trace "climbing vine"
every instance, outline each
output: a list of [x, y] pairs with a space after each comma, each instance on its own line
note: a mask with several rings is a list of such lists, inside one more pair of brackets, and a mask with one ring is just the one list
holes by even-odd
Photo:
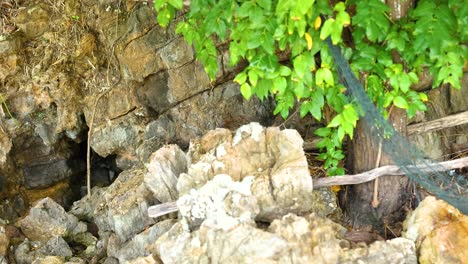
[[[350, 0], [332, 5], [326, 0], [192, 0], [183, 21], [177, 23], [176, 32], [183, 35], [187, 42], [195, 47], [197, 59], [204, 65], [206, 73], [213, 79], [218, 71], [216, 43], [229, 42], [230, 65], [235, 65], [243, 59], [249, 63], [233, 80], [239, 84], [242, 95], [247, 99], [254, 95], [262, 100], [271, 95], [277, 101], [274, 113], [286, 118], [295, 104], [299, 102], [301, 118], [309, 114], [318, 121], [324, 119], [325, 108], [332, 110], [334, 116], [327, 121], [329, 125], [314, 132], [323, 139], [317, 145], [323, 152], [319, 157], [324, 160], [329, 175], [344, 174], [338, 162], [343, 159], [342, 142], [346, 135], [352, 139], [354, 129], [359, 118], [359, 109], [357, 103], [352, 101], [345, 95], [346, 89], [339, 81], [329, 50], [324, 40], [330, 37], [334, 45], [341, 45], [354, 73], [361, 77], [369, 96], [384, 115], [388, 115], [386, 108], [392, 105], [406, 110], [410, 118], [419, 110], [427, 110], [424, 102], [428, 100], [427, 95], [412, 90], [411, 86], [418, 83], [420, 74], [426, 69], [432, 74], [434, 88], [446, 82], [459, 89], [464, 66], [468, 57], [468, 7], [463, 0], [420, 0], [408, 16], [397, 21], [392, 21], [389, 15], [390, 8], [379, 0]], [[184, 6], [183, 0], [154, 0], [159, 25], [167, 26]], [[346, 41], [349, 45], [344, 44], [344, 29], [351, 33], [351, 38]], [[352, 17], [349, 10], [355, 10]], [[395, 61], [395, 53], [399, 59]]]

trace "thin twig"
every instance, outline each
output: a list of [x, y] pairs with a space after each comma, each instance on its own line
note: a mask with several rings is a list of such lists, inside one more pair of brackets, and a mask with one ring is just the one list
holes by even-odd
[[[378, 186], [379, 180], [377, 177], [374, 181], [374, 185], [373, 196], [372, 204], [373, 208], [377, 208], [379, 204], [378, 195]], [[374, 168], [378, 168], [380, 164], [382, 149], [382, 140], [380, 140], [379, 143], [378, 153], [375, 166]]]
[[91, 172], [90, 151], [90, 146], [94, 121], [97, 105], [102, 96], [112, 89], [108, 89], [104, 91], [97, 97], [97, 98], [95, 102], [92, 114], [88, 133], [87, 146], [87, 190], [88, 198], [91, 198]]

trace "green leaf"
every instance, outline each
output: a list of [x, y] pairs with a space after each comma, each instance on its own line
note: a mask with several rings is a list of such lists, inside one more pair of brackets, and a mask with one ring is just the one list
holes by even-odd
[[168, 7], [163, 8], [158, 12], [157, 19], [158, 23], [163, 27], [166, 27], [172, 19], [174, 16], [175, 12], [174, 7], [170, 6], [166, 6]]
[[325, 103], [325, 102], [322, 90], [319, 88], [312, 93], [312, 98], [311, 96], [312, 102], [312, 107], [310, 108], [310, 112], [313, 117], [317, 120], [320, 121], [322, 116], [322, 109]]
[[335, 84], [334, 81], [333, 75], [329, 68], [323, 68], [323, 78], [326, 84], [331, 85], [329, 86], [333, 86]]
[[289, 67], [285, 66], [281, 65], [283, 66], [280, 66], [279, 71], [280, 75], [283, 76], [287, 76], [291, 75], [291, 69]]
[[250, 84], [254, 87], [257, 86], [258, 77], [257, 73], [253, 70], [249, 70], [249, 72], [248, 72]]
[[340, 143], [343, 141], [345, 135], [345, 131], [343, 127], [344, 126], [339, 126], [337, 132], [338, 139]]
[[308, 71], [309, 65], [306, 59], [303, 55], [299, 55], [294, 59], [293, 63], [296, 74], [302, 79], [307, 71]]
[[271, 0], [258, 0], [256, 1], [258, 5], [264, 9], [269, 11], [271, 8]]
[[408, 109], [408, 107], [409, 107], [407, 102], [404, 98], [400, 96], [396, 96], [393, 100], [393, 104], [397, 107], [403, 109]]
[[338, 114], [340, 115], [335, 116], [332, 120], [327, 126], [328, 127], [336, 127], [340, 126], [343, 122], [343, 120], [342, 115]]
[[241, 85], [240, 89], [241, 93], [245, 99], [249, 100], [253, 94], [251, 87], [248, 83], [245, 83]]
[[320, 32], [320, 38], [321, 40], [325, 40], [326, 38], [332, 34], [333, 26], [335, 24], [335, 20], [332, 18], [330, 18], [326, 20], [323, 25]]
[[[343, 11], [338, 13], [336, 17], [336, 21], [341, 27], [350, 25], [351, 20], [349, 14], [343, 10]], [[344, 3], [342, 2], [341, 2], [339, 3]]]
[[286, 78], [282, 77], [279, 77], [274, 79], [273, 84], [274, 91], [276, 91], [280, 94], [284, 93], [284, 90], [285, 92], [287, 86], [287, 82]]
[[327, 127], [323, 127], [321, 128], [317, 128], [319, 129], [315, 130], [314, 134], [321, 137], [327, 137], [331, 132], [331, 128]]
[[167, 0], [168, 3], [175, 8], [179, 10], [182, 9], [183, 5], [183, 0]]
[[300, 108], [300, 117], [302, 118], [306, 116], [309, 112], [312, 105], [313, 104], [309, 101], [305, 101], [301, 103]]
[[321, 86], [325, 83], [326, 84], [330, 86], [332, 86], [335, 84], [332, 72], [327, 68], [321, 68], [317, 70], [316, 75], [316, 85]]
[[271, 80], [267, 79], [260, 79], [258, 82], [256, 87], [255, 88], [255, 94], [260, 98], [258, 99], [263, 100], [268, 94], [269, 90], [272, 85], [272, 84]]
[[242, 18], [249, 17], [250, 13], [250, 12], [253, 7], [254, 6], [252, 2], [248, 1], [246, 1], [238, 8], [236, 13], [239, 18]]
[[352, 141], [353, 138], [354, 128], [352, 124], [348, 123], [343, 123], [342, 126], [344, 130], [349, 136]]
[[238, 83], [240, 85], [244, 84], [246, 80], [247, 76], [246, 72], [244, 71], [240, 72], [242, 73], [237, 74], [235, 78], [234, 77], [234, 82]]
[[387, 94], [386, 92], [385, 97], [383, 105], [384, 108], [388, 107], [392, 102], [394, 100], [394, 96], [392, 94], [388, 93]]
[[344, 106], [344, 109], [342, 113], [343, 117], [343, 118], [346, 122], [352, 124], [354, 128], [358, 119], [358, 115], [355, 109], [352, 104], [348, 104]]

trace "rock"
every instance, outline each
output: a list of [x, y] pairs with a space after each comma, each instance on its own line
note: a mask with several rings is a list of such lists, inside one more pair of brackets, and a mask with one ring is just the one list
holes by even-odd
[[96, 188], [92, 188], [91, 195], [91, 199], [86, 195], [81, 199], [73, 203], [72, 207], [68, 213], [74, 215], [79, 219], [83, 221], [91, 222], [94, 217], [94, 213], [95, 209], [99, 206], [100, 199], [104, 194], [107, 188], [94, 187]]
[[157, 264], [161, 263], [161, 262], [154, 259], [152, 255], [150, 255], [146, 257], [140, 257], [123, 263], [130, 264]]
[[0, 256], [6, 256], [9, 247], [10, 241], [10, 240], [7, 235], [5, 231], [5, 229], [3, 225], [0, 225]]
[[116, 180], [110, 185], [99, 199], [94, 212], [94, 220], [100, 231], [98, 232], [113, 231], [123, 243], [150, 226], [154, 224], [154, 220], [148, 217], [147, 212], [149, 205], [156, 204], [157, 202], [152, 193], [146, 186], [144, 182], [144, 170], [136, 168], [121, 172]]
[[[174, 225], [176, 221], [171, 219], [154, 224], [154, 225], [133, 237], [132, 239], [125, 243], [121, 244], [118, 243], [118, 238], [116, 237], [110, 239], [107, 252], [108, 256], [117, 258], [119, 261], [119, 263], [124, 263], [128, 262], [135, 263], [145, 263], [143, 259], [139, 260], [131, 260], [142, 256], [146, 256], [150, 255], [149, 249], [151, 244], [155, 241], [162, 235], [166, 232]], [[157, 263], [155, 262], [148, 262], [151, 263]]]
[[27, 189], [42, 188], [51, 186], [53, 184], [68, 178], [72, 175], [72, 171], [65, 159], [58, 159], [56, 160], [51, 160], [44, 164], [36, 164], [29, 166], [25, 166], [23, 170], [25, 182], [25, 186]]
[[45, 5], [34, 5], [26, 8], [20, 8], [15, 20], [17, 26], [25, 35], [29, 39], [36, 38], [44, 33], [48, 27], [49, 23], [49, 16], [48, 11]]
[[36, 259], [31, 263], [34, 264], [63, 264], [65, 263], [65, 259], [63, 257], [53, 256], [48, 256], [44, 257], [41, 257]]
[[158, 255], [163, 263], [201, 263], [205, 262], [224, 263], [338, 263], [341, 251], [340, 244], [345, 231], [343, 227], [326, 219], [312, 214], [305, 218], [289, 214], [280, 219], [273, 221], [266, 231], [256, 227], [255, 222], [244, 222], [224, 229], [219, 226], [210, 225], [203, 223], [198, 230], [191, 231], [185, 227], [183, 220], [176, 224], [165, 234], [158, 239], [155, 244], [154, 254]]
[[184, 152], [176, 145], [170, 145], [162, 148], [157, 151], [151, 156], [149, 164], [146, 165], [148, 171], [145, 175], [144, 180], [146, 186], [161, 203], [163, 203], [177, 200], [178, 196], [176, 187], [178, 178], [181, 173], [187, 172], [187, 158]]
[[275, 235], [261, 230], [247, 224], [243, 224], [229, 230], [218, 229], [214, 229], [204, 226], [192, 233], [186, 231], [182, 224], [178, 223], [169, 231], [156, 241], [157, 254], [164, 263], [252, 263], [256, 262], [263, 263], [273, 263], [278, 260], [287, 253], [289, 249], [286, 241]]
[[[366, 263], [373, 264], [388, 263], [395, 264], [406, 263], [404, 264], [418, 263], [414, 242], [408, 239], [402, 238], [397, 238], [387, 241], [377, 241], [373, 243], [368, 247], [357, 248], [344, 251], [339, 260], [339, 263], [347, 264], [356, 263]], [[437, 263], [436, 261], [431, 263]]]
[[31, 240], [45, 242], [57, 236], [61, 236], [72, 239], [74, 236], [87, 231], [86, 225], [78, 220], [75, 216], [66, 213], [64, 209], [50, 198], [45, 198], [37, 202], [35, 206], [31, 208], [30, 213], [24, 218], [18, 221], [18, 224], [24, 234]]
[[[0, 127], [0, 167], [2, 167], [6, 161], [7, 157], [7, 155], [10, 151], [12, 146], [12, 141], [11, 139], [1, 126]], [[2, 118], [1, 116], [0, 119]]]
[[29, 264], [36, 260], [36, 259], [46, 257], [40, 253], [36, 252], [36, 249], [39, 249], [43, 244], [39, 242], [30, 241], [27, 239], [17, 246], [15, 252], [15, 261], [19, 264]]
[[191, 192], [180, 197], [177, 203], [180, 213], [184, 220], [189, 224], [191, 228], [195, 228], [201, 224], [225, 230], [231, 229], [243, 223], [249, 223], [253, 224], [255, 218], [259, 212], [259, 208], [255, 197], [253, 197], [250, 189], [254, 179], [253, 176], [246, 177], [240, 182], [233, 182], [231, 177], [227, 175], [219, 174], [198, 190], [191, 190]]
[[[182, 173], [179, 177], [177, 188], [180, 195], [188, 193], [193, 189], [197, 189], [218, 174], [226, 174], [232, 177], [236, 182], [248, 176], [253, 176], [252, 191], [257, 200], [260, 210], [256, 220], [270, 221], [289, 213], [301, 214], [310, 211], [312, 207], [312, 179], [309, 173], [307, 161], [302, 148], [302, 139], [296, 131], [287, 129], [282, 131], [277, 128], [264, 128], [256, 122], [240, 127], [231, 139], [228, 131], [221, 129], [214, 130], [198, 141], [193, 142], [189, 151], [189, 157], [193, 162], [189, 167], [187, 173]], [[228, 139], [223, 142], [219, 139]]]
[[103, 263], [106, 264], [119, 264], [119, 263], [118, 259], [111, 257], [107, 257]]
[[[337, 232], [333, 228], [340, 226], [328, 220], [312, 215], [308, 217], [311, 221], [309, 221], [305, 218], [291, 214], [287, 214], [281, 219], [274, 220], [267, 230], [277, 235], [287, 241], [290, 249], [289, 253], [281, 259], [281, 263], [286, 263], [288, 258], [293, 263], [336, 263], [341, 250], [339, 242], [336, 238]], [[344, 228], [340, 227], [339, 231], [344, 233]], [[318, 221], [320, 223], [313, 223]]]
[[[135, 151], [137, 144], [138, 140], [138, 133], [139, 127], [135, 120], [130, 119], [123, 122], [119, 121], [109, 122], [109, 125], [101, 127], [96, 127], [94, 131], [93, 136], [91, 140], [91, 145], [96, 153], [103, 157], [106, 157], [117, 152], [122, 149], [133, 156], [135, 156]], [[135, 161], [139, 161], [134, 157]], [[120, 166], [120, 168], [125, 169]]]
[[70, 258], [67, 262], [64, 263], [67, 264], [86, 264], [86, 261], [80, 258], [76, 257], [74, 257]]
[[70, 248], [63, 238], [59, 236], [52, 238], [48, 241], [42, 246], [38, 249], [36, 250], [36, 254], [44, 256], [59, 256], [64, 258], [68, 258], [72, 257], [72, 252]]
[[[9, 35], [0, 37], [0, 81], [5, 81], [7, 77], [11, 76], [18, 72], [23, 62], [21, 54], [21, 47], [23, 44], [23, 40], [19, 34], [13, 34]], [[0, 111], [0, 116], [4, 118], [3, 108]]]
[[431, 196], [427, 196], [419, 205], [415, 210], [408, 215], [403, 225], [403, 237], [407, 238], [415, 242], [417, 251], [419, 252], [419, 263], [462, 263], [468, 259], [468, 252], [464, 249], [468, 243], [468, 217], [462, 214], [459, 210], [443, 201]]

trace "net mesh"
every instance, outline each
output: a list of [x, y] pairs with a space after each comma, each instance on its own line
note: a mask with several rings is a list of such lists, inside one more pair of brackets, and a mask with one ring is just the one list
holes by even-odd
[[445, 171], [443, 167], [430, 159], [420, 150], [395, 130], [391, 124], [382, 116], [380, 112], [368, 97], [362, 85], [353, 73], [347, 61], [342, 54], [340, 48], [332, 44], [329, 37], [326, 41], [335, 62], [335, 67], [352, 100], [358, 103], [363, 111], [360, 119], [368, 133], [367, 135], [372, 139], [377, 147], [381, 142], [382, 151], [388, 155], [393, 161], [411, 180], [417, 183], [427, 191], [456, 207], [465, 214], [468, 214], [468, 182], [466, 177], [453, 171]]

